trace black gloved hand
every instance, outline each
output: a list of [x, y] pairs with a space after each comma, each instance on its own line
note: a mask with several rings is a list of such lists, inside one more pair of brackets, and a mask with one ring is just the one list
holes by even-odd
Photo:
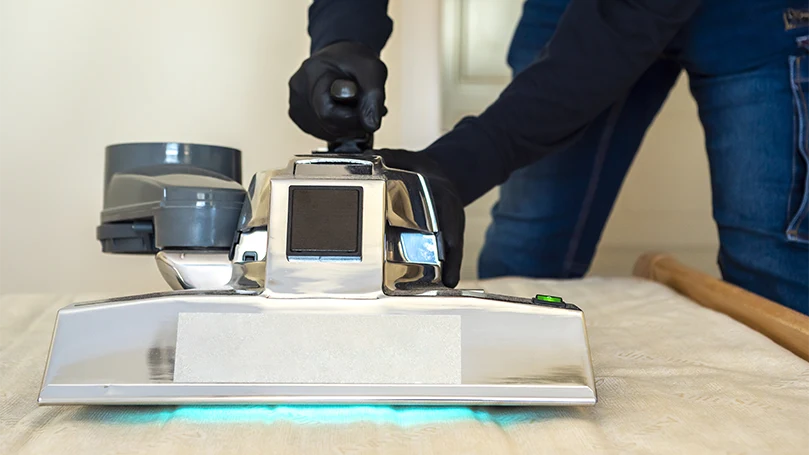
[[[387, 68], [374, 51], [362, 44], [354, 42], [339, 42], [323, 48], [304, 61], [298, 70], [289, 81], [289, 116], [304, 132], [326, 141], [333, 141], [346, 138], [359, 138], [376, 131], [381, 125], [382, 117], [388, 113], [385, 107], [385, 85], [387, 77]], [[331, 93], [331, 86], [337, 80], [351, 80], [357, 84], [359, 91], [356, 101], [349, 103], [342, 103], [335, 100]]]
[[435, 204], [438, 224], [443, 237], [444, 254], [443, 273], [442, 280], [445, 286], [452, 288], [456, 287], [459, 281], [462, 261], [465, 223], [465, 215], [463, 203], [454, 185], [444, 174], [437, 164], [424, 153], [392, 149], [373, 150], [374, 154], [381, 156], [386, 166], [419, 173], [427, 180]]

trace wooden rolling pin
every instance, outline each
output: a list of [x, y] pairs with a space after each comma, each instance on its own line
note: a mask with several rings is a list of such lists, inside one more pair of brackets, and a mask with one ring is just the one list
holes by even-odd
[[669, 255], [662, 253], [646, 253], [637, 259], [633, 272], [634, 276], [645, 278], [661, 283], [704, 306], [727, 315], [761, 333], [802, 358], [809, 361], [809, 316], [800, 313], [714, 277], [687, 267]]

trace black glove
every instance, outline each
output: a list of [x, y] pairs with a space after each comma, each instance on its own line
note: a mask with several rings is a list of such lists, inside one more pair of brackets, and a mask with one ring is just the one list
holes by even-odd
[[463, 203], [454, 185], [444, 174], [436, 163], [424, 153], [392, 149], [373, 150], [373, 153], [382, 157], [385, 164], [389, 167], [416, 172], [424, 176], [428, 183], [436, 208], [439, 227], [443, 237], [444, 254], [443, 273], [442, 280], [445, 286], [452, 288], [456, 287], [460, 278], [460, 272], [463, 254], [463, 246], [465, 223], [465, 215]]
[[[376, 53], [363, 44], [345, 41], [333, 44], [325, 47], [306, 59], [290, 80], [289, 116], [304, 132], [329, 142], [347, 138], [361, 138], [376, 131], [380, 127], [382, 118], [387, 112], [385, 105], [385, 85], [387, 77], [387, 69]], [[359, 92], [355, 100], [349, 103], [338, 102], [331, 92], [333, 83], [337, 80], [350, 80], [357, 84]]]

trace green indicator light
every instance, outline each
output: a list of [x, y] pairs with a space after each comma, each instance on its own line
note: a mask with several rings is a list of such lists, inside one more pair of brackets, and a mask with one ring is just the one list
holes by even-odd
[[562, 298], [553, 296], [537, 294], [535, 297], [536, 300], [548, 302], [561, 303], [563, 302]]

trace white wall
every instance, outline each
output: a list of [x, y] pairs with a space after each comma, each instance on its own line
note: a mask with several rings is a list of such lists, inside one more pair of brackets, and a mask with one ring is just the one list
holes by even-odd
[[[242, 150], [245, 180], [257, 170], [282, 166], [290, 156], [322, 145], [299, 131], [287, 116], [287, 80], [307, 54], [306, 0], [238, 0], [234, 1], [164, 0], [0, 0], [0, 293], [106, 291], [124, 293], [166, 289], [150, 257], [103, 255], [95, 236], [102, 197], [103, 152], [106, 144], [129, 141], [186, 141], [232, 146]], [[708, 194], [699, 131], [687, 93], [680, 87], [656, 124], [634, 169], [606, 235], [607, 248], [599, 253], [596, 270], [609, 274], [628, 272], [627, 261], [640, 249], [683, 244], [703, 257], [712, 255], [711, 221], [705, 218]], [[422, 148], [440, 134], [440, 10], [438, 0], [392, 0], [390, 13], [396, 21], [394, 36], [382, 56], [389, 66], [388, 105], [390, 111], [376, 140], [380, 147]], [[494, 192], [470, 208], [464, 273], [471, 278]], [[668, 205], [689, 216], [699, 215], [697, 231], [680, 232], [676, 223], [662, 233], [649, 223]], [[686, 188], [666, 171], [673, 167], [694, 181]]]

